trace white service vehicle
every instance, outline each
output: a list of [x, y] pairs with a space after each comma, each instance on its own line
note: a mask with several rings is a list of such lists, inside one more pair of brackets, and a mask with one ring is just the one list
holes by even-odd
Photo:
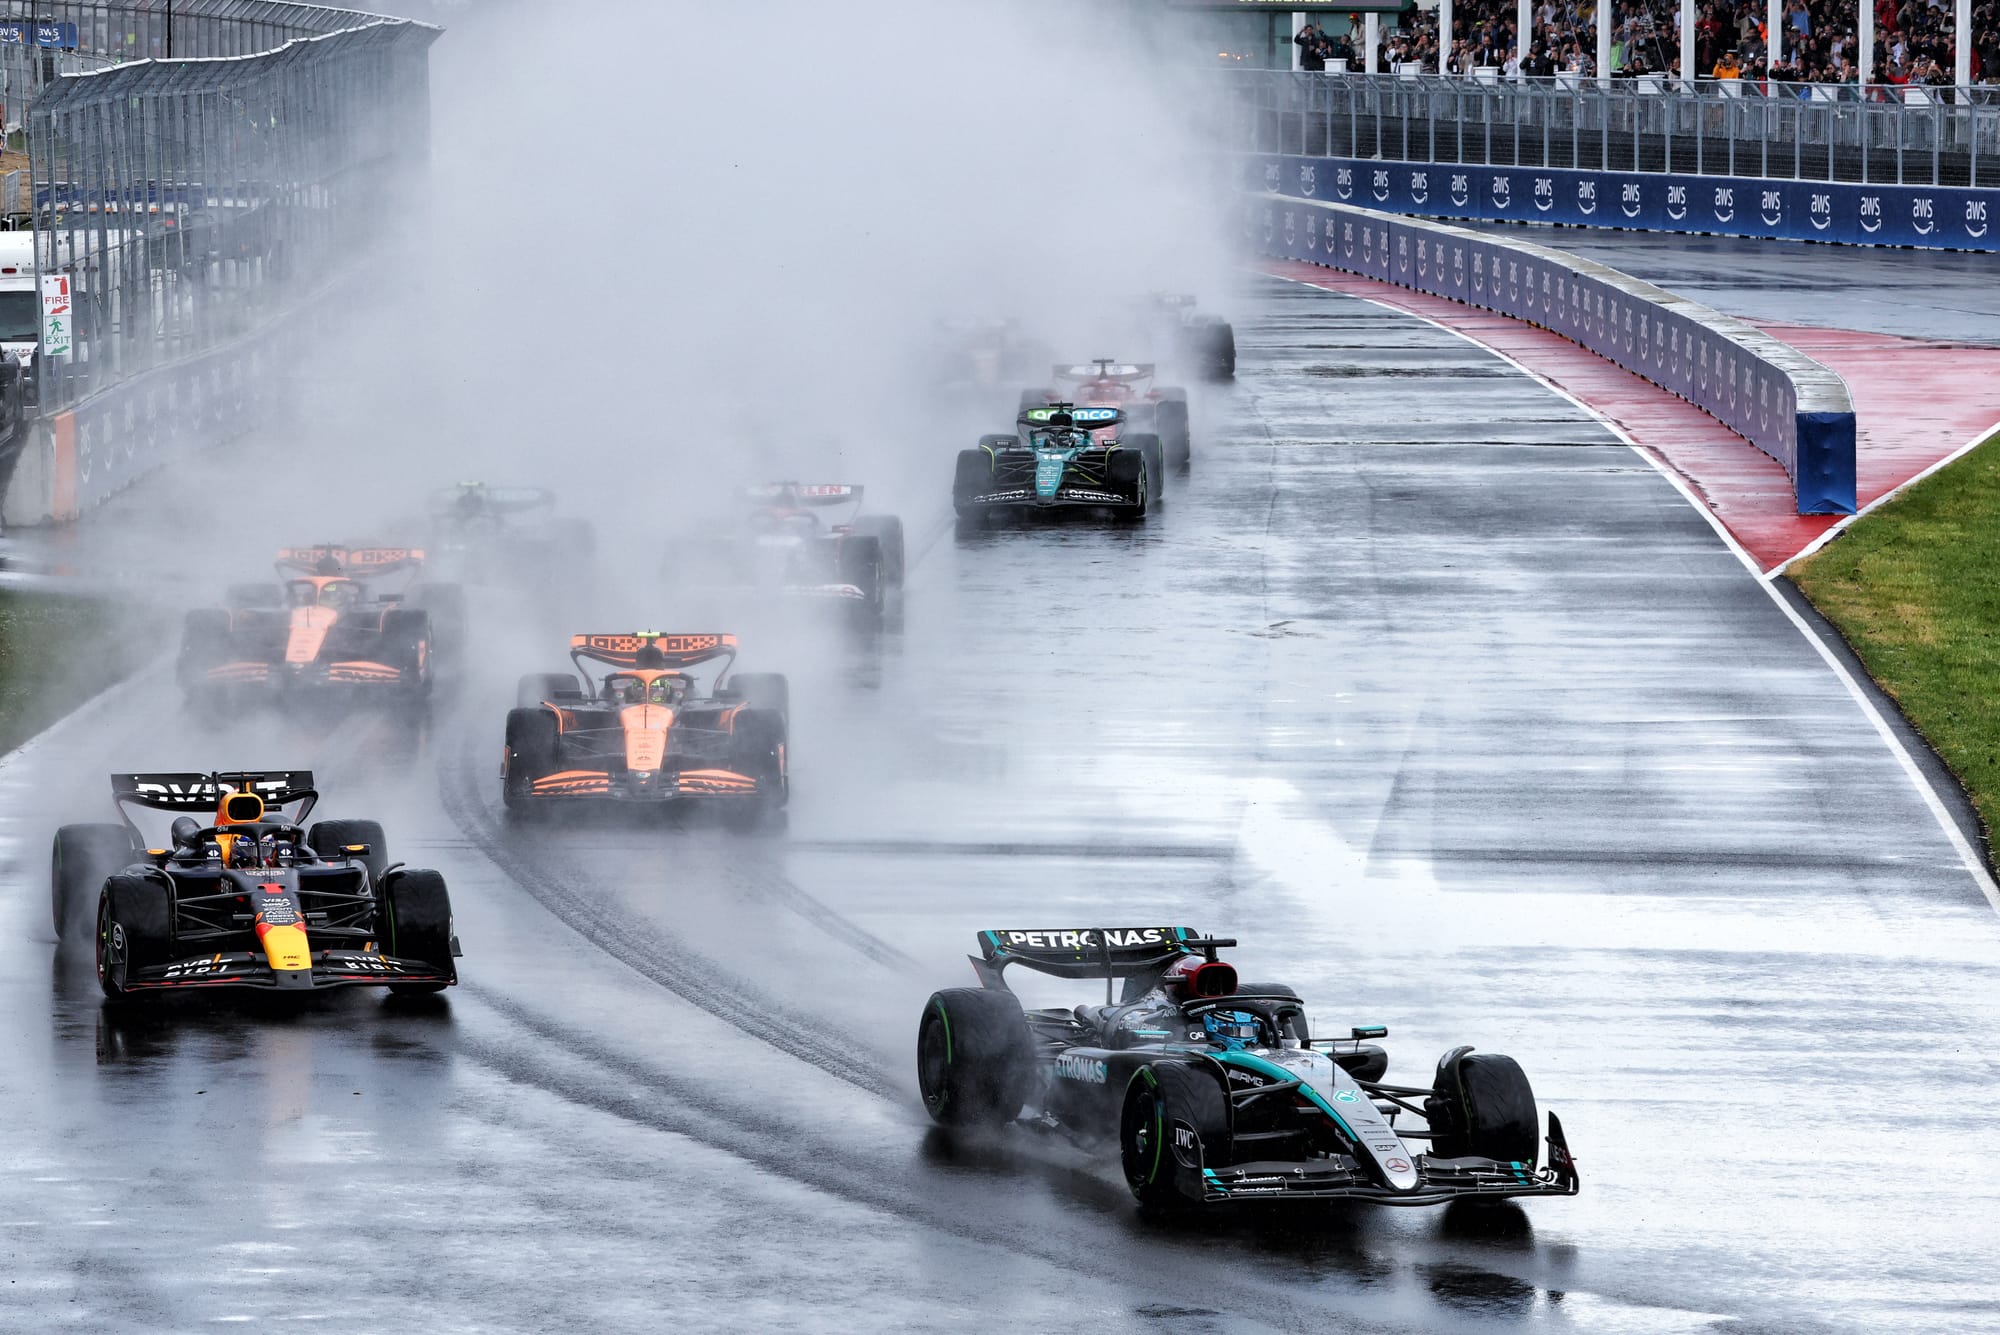
[[31, 368], [39, 346], [41, 307], [35, 276], [35, 235], [31, 229], [0, 231], [0, 354], [12, 353], [24, 369]]

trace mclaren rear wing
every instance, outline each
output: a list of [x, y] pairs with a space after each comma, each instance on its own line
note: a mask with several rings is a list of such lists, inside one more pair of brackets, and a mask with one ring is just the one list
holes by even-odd
[[360, 578], [424, 564], [425, 554], [420, 548], [334, 544], [322, 544], [317, 546], [280, 548], [274, 561], [278, 570], [318, 574], [329, 563], [337, 574]]
[[664, 668], [679, 669], [722, 658], [733, 661], [737, 652], [737, 636], [724, 633], [667, 633], [643, 632], [572, 635], [570, 654], [580, 664], [585, 659], [618, 669]]

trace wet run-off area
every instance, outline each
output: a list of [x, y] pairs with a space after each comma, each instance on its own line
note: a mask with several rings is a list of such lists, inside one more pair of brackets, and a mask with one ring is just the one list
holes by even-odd
[[[538, 613], [474, 604], [475, 619], [531, 616], [547, 664], [489, 652], [427, 718], [223, 719], [187, 713], [165, 669], [149, 670], [0, 764], [0, 1064], [9, 1124], [0, 1216], [6, 1328], [194, 1330], [229, 1322], [377, 1329], [1187, 1329], [1976, 1330], [2000, 1320], [1990, 1269], [2000, 1177], [1980, 1148], [2000, 1132], [2000, 924], [1857, 697], [1671, 482], [1577, 408], [1443, 330], [1344, 296], [1266, 280], [1237, 305], [1238, 379], [1198, 404], [1193, 468], [1145, 525], [955, 534], [940, 455], [936, 509], [912, 514], [908, 592], [884, 634], [792, 662], [744, 661], [793, 678], [792, 812], [781, 832], [610, 817], [515, 827], [499, 805], [500, 726], [518, 673], [560, 663], [584, 607]], [[1296, 985], [1321, 1031], [1386, 1024], [1392, 1079], [1421, 1084], [1452, 1045], [1513, 1054], [1566, 1127], [1584, 1179], [1580, 1196], [1480, 1209], [1283, 1208], [1156, 1223], [1138, 1214], [1111, 1154], [1023, 1132], [969, 1147], [933, 1131], [914, 1092], [916, 1019], [933, 988], [966, 984], [977, 929], [1172, 923], [1239, 938], [1243, 973]], [[381, 819], [395, 859], [443, 870], [453, 890], [465, 981], [440, 1000], [198, 998], [121, 1011], [104, 1008], [88, 966], [57, 964], [47, 904], [48, 839], [58, 822], [107, 818], [108, 772], [217, 766], [311, 767], [333, 814]]]

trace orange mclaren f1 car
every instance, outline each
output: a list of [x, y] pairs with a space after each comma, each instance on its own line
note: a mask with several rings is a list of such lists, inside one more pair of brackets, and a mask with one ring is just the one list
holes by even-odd
[[324, 545], [280, 550], [276, 563], [281, 583], [236, 586], [229, 591], [229, 607], [200, 609], [187, 613], [177, 667], [182, 687], [192, 698], [234, 692], [283, 694], [340, 691], [418, 700], [428, 694], [437, 675], [441, 650], [453, 651], [463, 630], [463, 599], [456, 585], [431, 585], [422, 589], [422, 606], [409, 590], [386, 591], [381, 582], [395, 576], [412, 577], [422, 568], [425, 553], [415, 548]]
[[[502, 777], [505, 806], [518, 813], [584, 800], [653, 804], [702, 800], [751, 823], [783, 808], [788, 796], [787, 746], [788, 686], [783, 675], [731, 672], [738, 645], [734, 634], [631, 633], [574, 635], [570, 652], [576, 673], [534, 674], [521, 678], [517, 706], [508, 714]], [[706, 693], [690, 670], [719, 660], [722, 665]], [[612, 669], [593, 684], [586, 660]]]
[[[457, 943], [447, 888], [438, 872], [390, 866], [381, 825], [369, 820], [326, 820], [304, 825], [318, 797], [310, 772], [118, 774], [111, 779], [121, 823], [66, 824], [54, 836], [51, 895], [58, 940], [66, 949], [93, 946], [100, 986], [112, 997], [233, 986], [290, 991], [361, 985], [387, 986], [394, 992], [433, 992], [456, 982]], [[141, 832], [134, 811], [172, 820], [167, 830]]]

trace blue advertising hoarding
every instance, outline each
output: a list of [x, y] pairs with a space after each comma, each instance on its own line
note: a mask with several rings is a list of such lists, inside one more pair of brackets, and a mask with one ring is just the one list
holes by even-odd
[[1244, 159], [1243, 187], [1397, 213], [1488, 221], [1534, 222], [1782, 239], [1988, 251], [2000, 250], [2000, 190], [1776, 180], [1750, 177], [1478, 166], [1324, 157], [1256, 155]]

